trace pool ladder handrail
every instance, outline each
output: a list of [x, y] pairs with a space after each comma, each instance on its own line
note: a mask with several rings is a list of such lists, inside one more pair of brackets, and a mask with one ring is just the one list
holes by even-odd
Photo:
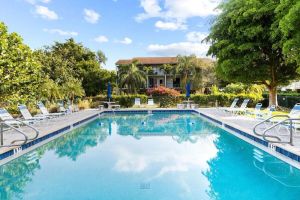
[[[6, 122], [11, 120], [0, 121], [0, 148], [2, 147], [6, 147], [21, 146], [25, 144], [29, 141], [35, 140], [39, 135], [39, 130], [32, 126], [22, 121], [17, 119], [13, 119], [12, 121], [16, 121], [20, 123], [20, 125], [30, 127], [28, 128], [32, 129], [35, 133], [34, 137], [30, 138], [29, 138], [25, 132], [14, 126], [7, 123]], [[14, 130], [25, 137], [24, 138], [23, 140], [14, 140], [8, 145], [4, 145], [4, 136], [3, 138], [4, 130], [4, 126], [8, 127], [9, 128]], [[14, 144], [14, 143], [22, 141], [22, 143], [20, 144]]]
[[[270, 117], [256, 124], [253, 129], [253, 132], [255, 135], [263, 137], [264, 140], [271, 143], [287, 143], [291, 145], [293, 145], [293, 121], [300, 121], [300, 118], [291, 118], [287, 115], [276, 115], [271, 117]], [[282, 141], [282, 139], [281, 138], [277, 136], [267, 135], [267, 132], [274, 128], [283, 124], [287, 124], [286, 122], [290, 123], [289, 124], [289, 130], [290, 138], [288, 142], [286, 141]], [[265, 129], [262, 134], [258, 133], [256, 129], [261, 125], [267, 122], [271, 122], [272, 123], [271, 119], [277, 118], [278, 117], [285, 117], [287, 118], [280, 121]], [[272, 138], [278, 140], [276, 141], [270, 140], [267, 138]]]

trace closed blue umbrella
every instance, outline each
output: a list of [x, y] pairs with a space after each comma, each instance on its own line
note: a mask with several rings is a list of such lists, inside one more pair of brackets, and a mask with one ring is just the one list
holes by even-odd
[[110, 102], [112, 90], [110, 81], [109, 83], [108, 81], [107, 90], [107, 97], [109, 102]]
[[190, 98], [191, 85], [189, 81], [186, 85], [186, 98]]

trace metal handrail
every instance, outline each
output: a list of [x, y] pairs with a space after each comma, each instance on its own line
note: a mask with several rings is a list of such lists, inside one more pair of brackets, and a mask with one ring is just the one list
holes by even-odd
[[17, 119], [12, 119], [10, 120], [6, 120], [3, 122], [8, 121], [16, 121], [23, 125], [24, 126], [26, 126], [30, 128], [35, 132], [35, 136], [32, 138], [27, 139], [30, 140], [35, 140], [39, 135], [39, 130], [29, 124], [24, 122], [24, 121]]
[[[300, 121], [300, 118], [288, 118], [286, 119], [285, 119], [279, 122], [264, 130], [263, 135], [262, 134], [263, 139], [269, 142], [275, 143], [290, 143], [288, 144], [293, 145], [293, 121]], [[284, 122], [289, 122], [289, 126], [290, 140], [288, 142], [286, 141], [282, 141], [281, 138], [277, 137], [278, 136], [273, 136], [267, 135], [267, 132], [279, 125], [286, 123]], [[268, 138], [272, 138], [277, 139], [277, 141], [273, 141], [266, 139]]]
[[[31, 141], [36, 139], [39, 135], [39, 130], [32, 126], [28, 124], [23, 121], [16, 119], [8, 119], [6, 120], [1, 122], [1, 136], [0, 147], [7, 147], [16, 146], [20, 146], [27, 143], [27, 141]], [[3, 125], [5, 125], [12, 129], [13, 129], [19, 133], [25, 136], [24, 142], [22, 144], [14, 145], [15, 142], [24, 141], [22, 140], [16, 140], [12, 141], [10, 145], [3, 145]], [[26, 126], [33, 130], [35, 133], [34, 137], [30, 138], [28, 138], [27, 134], [19, 129], [10, 124], [6, 123], [8, 121], [16, 121], [20, 123], [20, 125]]]
[[253, 133], [258, 136], [263, 136], [263, 134], [259, 134], [256, 130], [256, 128], [265, 123], [270, 121], [271, 122], [270, 120], [274, 118], [281, 117], [285, 117], [289, 118], [289, 115], [274, 115], [276, 116], [272, 116], [256, 124], [253, 128]]
[[[20, 146], [27, 143], [28, 139], [27, 134], [13, 126], [6, 123], [2, 121], [3, 122], [0, 122], [1, 126], [0, 124], [0, 147], [7, 147]], [[10, 145], [4, 145], [3, 137], [4, 129], [3, 131], [4, 125], [12, 129], [13, 129], [19, 133], [24, 136], [24, 140], [16, 140], [12, 141]], [[21, 144], [15, 144], [13, 143], [17, 142], [19, 141], [23, 141], [23, 143]]]

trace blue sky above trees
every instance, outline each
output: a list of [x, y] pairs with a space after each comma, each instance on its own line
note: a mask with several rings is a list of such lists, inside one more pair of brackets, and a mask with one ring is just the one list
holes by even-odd
[[109, 59], [105, 68], [110, 69], [116, 68], [114, 64], [118, 59], [125, 58], [130, 58], [136, 56], [174, 56], [178, 54], [189, 54], [193, 53], [201, 57], [205, 56], [208, 48], [208, 44], [202, 44], [201, 41], [208, 33], [210, 25], [214, 17], [219, 12], [215, 9], [221, 0], [89, 0], [81, 1], [59, 0], [2, 0], [0, 8], [0, 20], [6, 23], [10, 31], [18, 32], [24, 39], [24, 42], [34, 49], [47, 45], [53, 44], [54, 41], [63, 41], [68, 38], [73, 37], [77, 42], [81, 42], [86, 46], [94, 50], [102, 50]]

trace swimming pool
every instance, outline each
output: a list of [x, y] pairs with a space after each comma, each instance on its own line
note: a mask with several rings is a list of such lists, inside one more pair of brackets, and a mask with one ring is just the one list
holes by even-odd
[[202, 199], [219, 199], [223, 200], [236, 199], [287, 199], [300, 199], [300, 170], [293, 167], [234, 136], [204, 120], [194, 113], [171, 113], [165, 112], [152, 114], [106, 114], [84, 126], [70, 132], [51, 142], [0, 167], [0, 199], [107, 199], [111, 200], [118, 199], [127, 200], [142, 199]]

